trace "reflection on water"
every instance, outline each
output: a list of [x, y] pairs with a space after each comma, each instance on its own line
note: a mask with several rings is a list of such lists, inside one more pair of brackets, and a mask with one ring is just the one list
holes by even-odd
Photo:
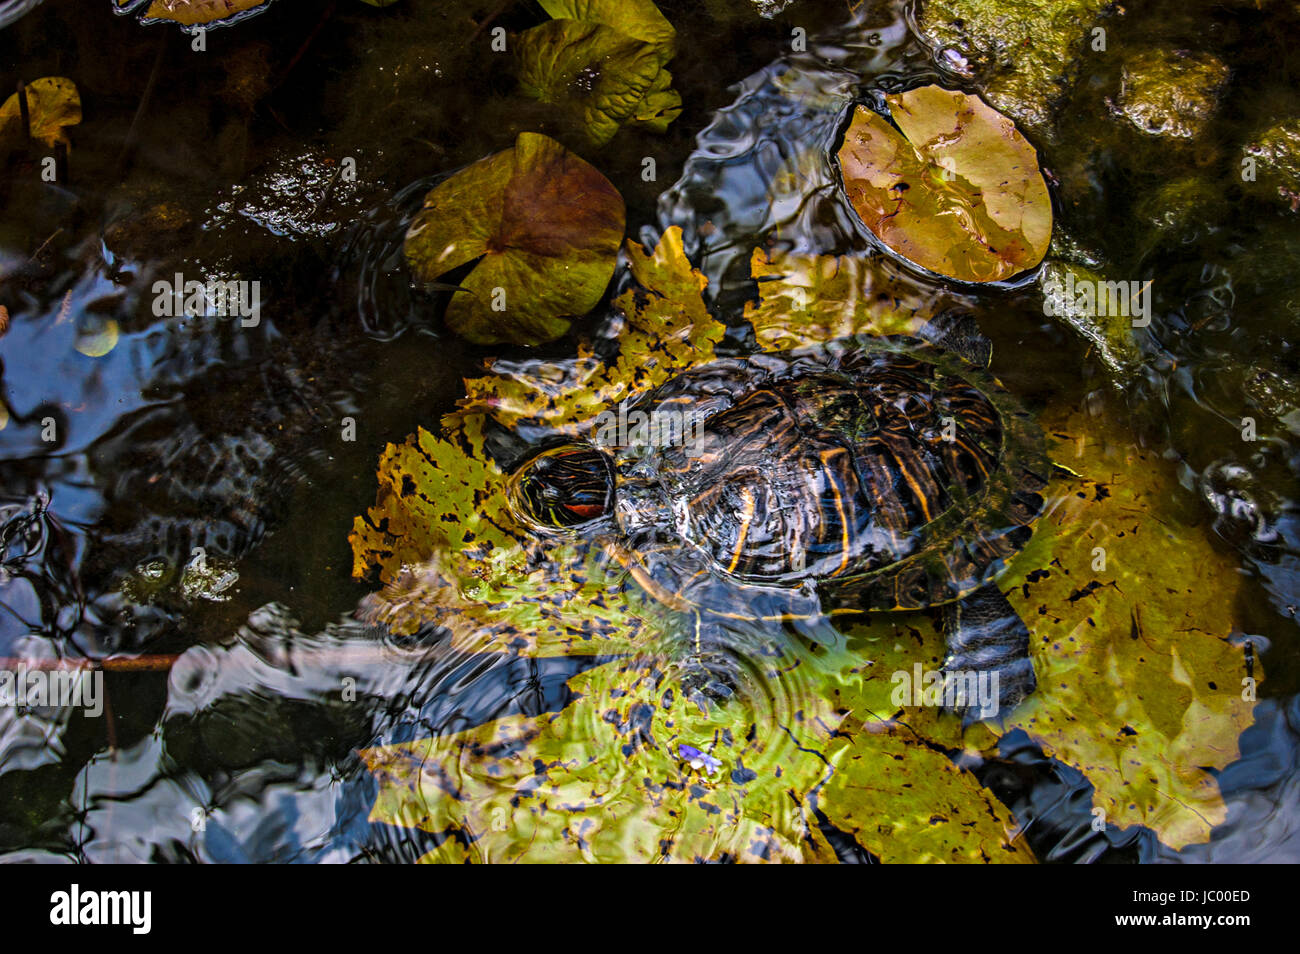
[[[136, 246], [111, 229], [123, 204], [89, 185], [118, 163], [156, 47], [105, 9], [125, 48], [136, 86], [95, 93], [96, 55], [82, 49], [88, 103], [82, 176], [67, 188], [3, 193], [13, 217], [0, 236], [5, 309], [0, 429], [0, 657], [51, 660], [150, 652], [155, 669], [108, 672], [109, 719], [0, 706], [0, 852], [46, 860], [409, 861], [438, 848], [443, 835], [368, 822], [377, 787], [358, 750], [461, 733], [504, 718], [561, 712], [573, 697], [569, 679], [608, 662], [603, 657], [533, 658], [463, 650], [435, 626], [401, 638], [351, 613], [367, 589], [350, 581], [350, 519], [372, 502], [378, 451], [446, 411], [484, 355], [444, 337], [433, 320], [445, 293], [409, 285], [400, 256], [403, 231], [433, 181], [492, 149], [500, 110], [440, 131], [417, 158], [395, 159], [416, 137], [387, 113], [385, 173], [343, 188], [332, 167], [349, 147], [340, 136], [308, 151], [275, 126], [298, 121], [269, 104], [239, 138], [229, 104], [190, 111], [164, 88], [140, 121], [137, 167], [159, 202], [188, 206], [194, 226], [167, 243]], [[754, 247], [862, 256], [919, 300], [964, 302], [994, 342], [995, 370], [1032, 405], [1053, 394], [1106, 406], [1143, 444], [1181, 467], [1169, 504], [1203, 525], [1249, 578], [1234, 637], [1253, 645], [1269, 675], [1238, 759], [1218, 776], [1229, 814], [1210, 843], [1174, 852], [1143, 829], [1092, 830], [1091, 783], [1016, 732], [1003, 739], [998, 758], [969, 765], [1023, 824], [1025, 840], [1043, 861], [1264, 861], [1296, 858], [1300, 725], [1295, 621], [1298, 598], [1297, 431], [1293, 224], [1275, 216], [1215, 213], [1181, 229], [1119, 236], [1104, 221], [1130, 216], [1161, 172], [1121, 170], [1108, 142], [1092, 143], [1087, 170], [1094, 212], [1061, 219], [1094, 264], [1123, 276], [1156, 273], [1154, 321], [1141, 340], [1146, 371], [1119, 396], [1084, 343], [1042, 315], [1026, 284], [957, 291], [882, 252], [840, 198], [831, 157], [850, 105], [917, 81], [959, 82], [909, 31], [903, 4], [876, 3], [843, 25], [843, 5], [809, 3], [808, 51], [783, 55], [724, 95], [720, 87], [742, 75], [728, 57], [710, 56], [707, 80], [685, 67], [680, 84], [699, 140], [667, 139], [685, 158], [680, 179], [660, 194], [653, 235], [680, 225], [691, 260], [709, 277], [709, 307], [733, 325], [754, 292], [749, 260]], [[741, 627], [722, 644], [732, 704], [758, 714], [747, 769], [759, 773], [792, 760], [791, 720], [808, 703], [819, 656], [808, 641]], [[211, 316], [155, 318], [151, 287], [179, 271], [201, 280], [214, 273], [270, 275], [264, 323], [250, 330]], [[287, 61], [312, 29], [307, 23], [287, 44], [280, 83], [324, 83], [322, 125], [364, 125], [364, 109], [335, 112], [355, 69], [378, 75], [335, 23], [310, 38], [333, 73]], [[688, 656], [678, 645], [646, 645], [627, 665], [657, 693]], [[179, 162], [161, 131], [165, 118], [232, 145], [230, 154]], [[69, 3], [52, 0], [0, 36], [0, 47], [30, 52], [42, 17], [68, 14]], [[208, 600], [183, 581], [197, 549], [227, 576]], [[1043, 145], [1045, 166], [1075, 172], [1074, 140]], [[870, 858], [829, 825], [824, 832], [844, 861]], [[601, 711], [577, 706], [578, 735], [597, 739]], [[1247, 45], [1224, 53], [1252, 76], [1266, 69]], [[1242, 444], [1242, 415], [1256, 416], [1262, 440]], [[638, 169], [644, 142], [608, 162]], [[289, 23], [278, 9], [238, 29]], [[635, 785], [635, 772], [621, 765], [610, 785]], [[733, 35], [738, 44], [765, 35], [753, 23]], [[28, 6], [0, 3], [0, 26]], [[358, 440], [340, 439], [344, 418], [358, 426]], [[673, 741], [709, 754], [710, 739]], [[249, 145], [249, 128], [281, 148]], [[533, 355], [504, 355], [532, 368]]]

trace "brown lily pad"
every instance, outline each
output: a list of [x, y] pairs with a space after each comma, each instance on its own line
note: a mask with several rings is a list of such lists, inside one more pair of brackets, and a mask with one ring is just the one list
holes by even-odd
[[867, 228], [894, 252], [930, 271], [965, 282], [1002, 281], [1039, 263], [1047, 252], [1052, 230], [1051, 204], [1035, 151], [1010, 121], [974, 96], [932, 85], [885, 97], [894, 123], [870, 109], [858, 106], [838, 155], [847, 196]]

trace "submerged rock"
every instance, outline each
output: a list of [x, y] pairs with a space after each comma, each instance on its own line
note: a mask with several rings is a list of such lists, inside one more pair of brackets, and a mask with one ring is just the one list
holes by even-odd
[[1045, 132], [1053, 110], [1079, 76], [1079, 63], [1092, 36], [1091, 29], [1109, 5], [1105, 0], [1064, 0], [1042, 5], [1029, 5], [1013, 0], [929, 0], [917, 21], [920, 33], [949, 67], [983, 76], [986, 82], [984, 93], [991, 105], [1032, 131]]
[[1134, 334], [1135, 320], [1143, 321], [1143, 316], [1135, 316], [1136, 303], [1130, 301], [1122, 313], [1116, 308], [1099, 307], [1098, 298], [1105, 298], [1104, 291], [1109, 288], [1121, 288], [1123, 293], [1132, 291], [1125, 282], [1109, 282], [1099, 273], [1082, 265], [1054, 258], [1045, 264], [1040, 274], [1040, 286], [1044, 300], [1044, 313], [1067, 325], [1089, 345], [1108, 372], [1114, 385], [1122, 386], [1134, 377], [1141, 367], [1143, 356]]
[[1246, 189], [1264, 198], [1279, 199], [1295, 211], [1300, 210], [1300, 118], [1292, 118], [1267, 128], [1252, 138], [1243, 148], [1242, 179]]
[[1178, 141], [1189, 141], [1199, 137], [1215, 114], [1231, 71], [1219, 58], [1208, 54], [1148, 49], [1132, 56], [1123, 65], [1119, 93], [1114, 105], [1115, 112], [1143, 135]]

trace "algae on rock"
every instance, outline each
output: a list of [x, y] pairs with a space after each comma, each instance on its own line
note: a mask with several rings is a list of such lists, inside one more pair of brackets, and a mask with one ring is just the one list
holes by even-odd
[[1046, 133], [1054, 108], [1078, 79], [1080, 61], [1091, 38], [1091, 29], [1109, 5], [1105, 0], [1063, 0], [1041, 5], [1005, 0], [927, 0], [917, 23], [923, 38], [949, 60], [966, 60], [985, 81], [983, 91], [987, 101], [1022, 127], [1041, 134]]

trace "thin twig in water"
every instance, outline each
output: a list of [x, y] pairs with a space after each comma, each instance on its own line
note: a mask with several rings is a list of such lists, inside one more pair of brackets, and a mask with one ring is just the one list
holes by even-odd
[[64, 230], [60, 226], [56, 231], [43, 242], [32, 254], [29, 259], [29, 263], [34, 261], [54, 239]]
[[169, 34], [160, 30], [157, 54], [148, 80], [128, 130], [115, 170], [115, 178], [119, 180], [122, 178], [135, 147], [139, 123], [152, 97], [162, 65], [166, 50], [166, 45]]
[[276, 89], [285, 82], [288, 76], [305, 54], [308, 48], [320, 31], [325, 23], [334, 12], [337, 6], [337, 0], [331, 0], [313, 28], [271, 87], [272, 90]]

